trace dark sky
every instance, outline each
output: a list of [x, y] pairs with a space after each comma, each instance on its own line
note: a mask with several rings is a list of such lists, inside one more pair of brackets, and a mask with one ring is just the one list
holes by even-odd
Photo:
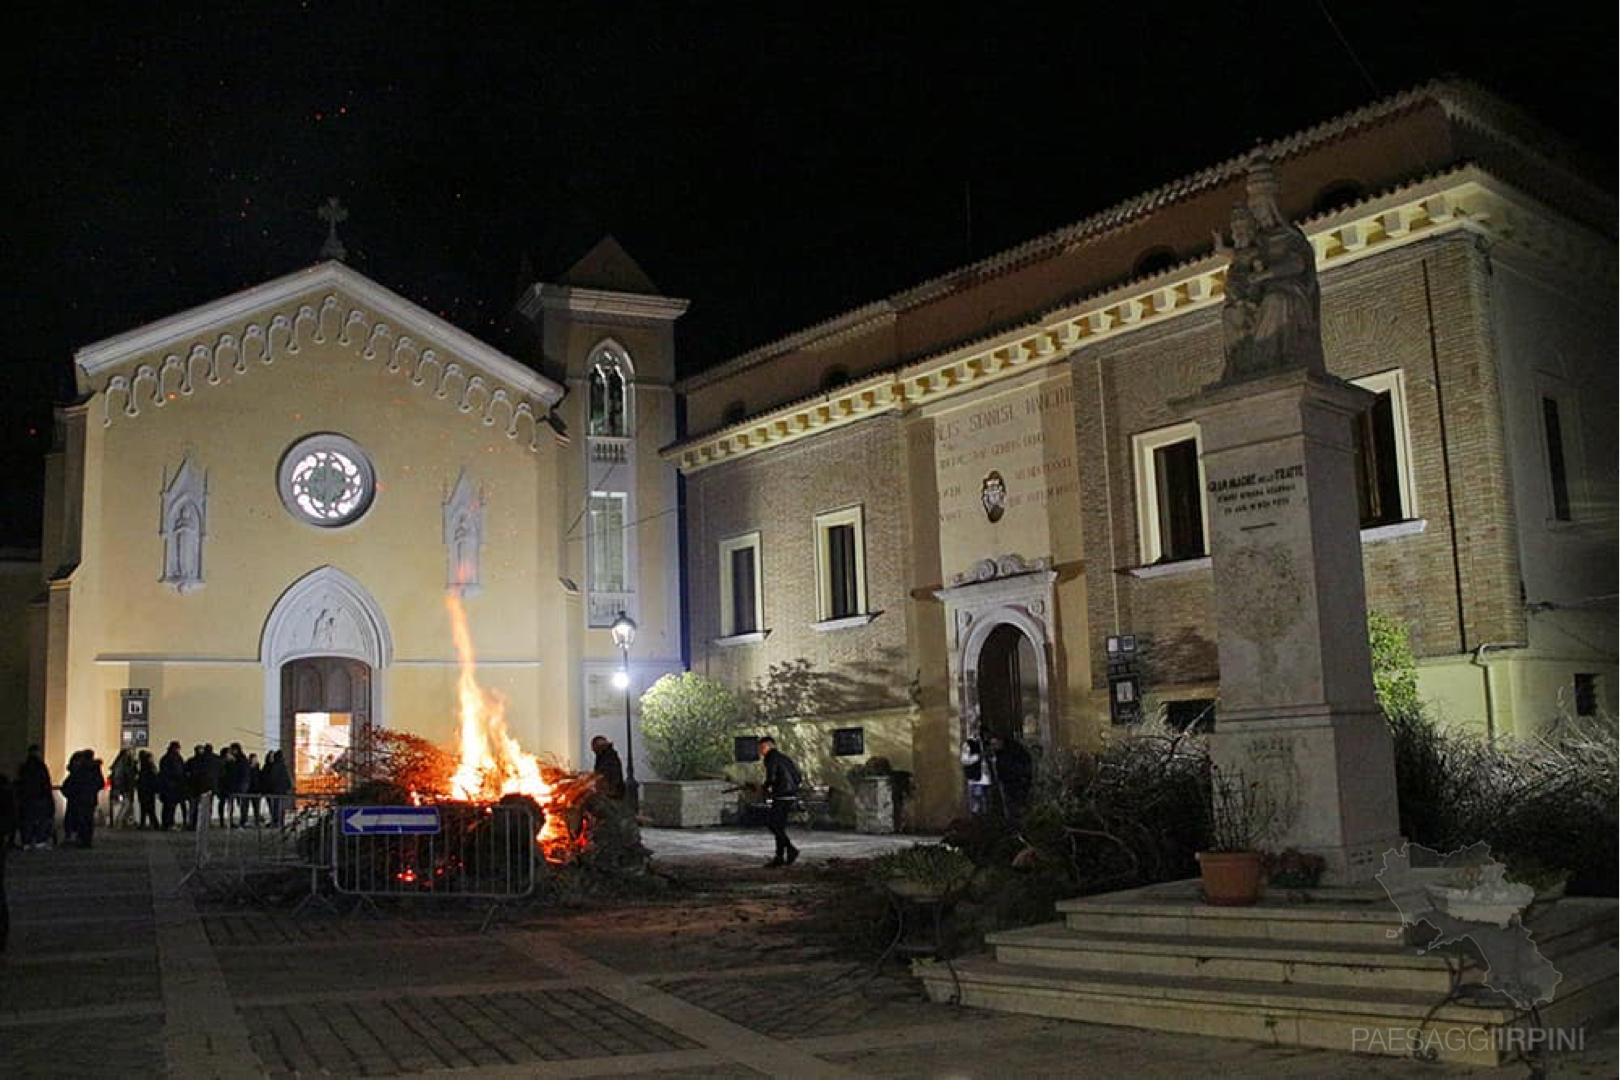
[[[0, 545], [37, 535], [38, 456], [48, 437], [50, 402], [71, 393], [70, 357], [76, 347], [312, 263], [324, 234], [313, 208], [334, 193], [352, 210], [342, 234], [357, 270], [486, 337], [517, 294], [526, 257], [542, 277], [557, 274], [604, 232], [614, 233], [666, 292], [694, 301], [679, 330], [686, 371], [1064, 223], [1246, 148], [1445, 72], [1464, 74], [1516, 102], [1587, 148], [1604, 183], [1614, 186], [1616, 115], [1615, 13], [1583, 25], [1542, 5], [1334, 3], [1179, 5], [1064, 4], [1061, 15], [1006, 4], [539, 4], [223, 4], [135, 13], [136, 5], [89, 5], [62, 15], [41, 6], [7, 37], [6, 349], [0, 360], [0, 428], [14, 479], [0, 501]], [[963, 194], [972, 183], [972, 235]]]

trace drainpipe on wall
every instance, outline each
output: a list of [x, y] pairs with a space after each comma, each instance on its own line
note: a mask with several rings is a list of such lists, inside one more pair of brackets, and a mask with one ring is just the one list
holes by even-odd
[[1497, 734], [1494, 711], [1494, 702], [1491, 671], [1485, 657], [1488, 651], [1498, 651], [1528, 648], [1526, 643], [1483, 643], [1474, 650], [1471, 662], [1482, 670], [1485, 701], [1485, 715], [1488, 741], [1494, 742]]

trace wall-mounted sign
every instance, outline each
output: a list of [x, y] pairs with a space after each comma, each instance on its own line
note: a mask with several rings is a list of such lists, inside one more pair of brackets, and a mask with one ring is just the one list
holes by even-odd
[[121, 732], [120, 745], [125, 748], [147, 748], [150, 744], [150, 690], [145, 688], [127, 688], [121, 691]]
[[834, 729], [832, 733], [832, 751], [835, 756], [859, 756], [865, 754], [864, 739], [864, 728], [858, 727]]
[[1140, 721], [1142, 713], [1139, 676], [1133, 673], [1112, 675], [1109, 680], [1111, 722], [1116, 725], [1134, 724]]

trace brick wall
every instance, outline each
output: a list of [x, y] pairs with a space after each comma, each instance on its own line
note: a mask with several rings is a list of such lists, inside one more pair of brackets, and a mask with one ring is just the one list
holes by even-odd
[[[1424, 530], [1365, 545], [1364, 556], [1370, 606], [1405, 619], [1420, 657], [1458, 653], [1485, 641], [1523, 640], [1511, 493], [1504, 465], [1503, 430], [1487, 308], [1489, 263], [1469, 237], [1455, 236], [1418, 244], [1329, 273], [1322, 281], [1324, 346], [1330, 372], [1351, 379], [1396, 369], [1404, 372], [1414, 503], [1408, 510], [1424, 521]], [[1094, 677], [1101, 678], [1104, 666], [1100, 636], [1116, 628], [1143, 637], [1147, 689], [1163, 697], [1188, 696], [1217, 677], [1212, 586], [1208, 568], [1144, 579], [1123, 572], [1141, 562], [1131, 436], [1186, 420], [1186, 406], [1174, 404], [1218, 377], [1222, 364], [1218, 309], [1182, 317], [1165, 328], [1127, 335], [1078, 352], [1072, 362], [1085, 543], [1088, 612], [1096, 641], [1089, 644]]]
[[[908, 554], [902, 433], [898, 416], [881, 416], [773, 451], [704, 470], [688, 479], [689, 636], [693, 669], [744, 690], [777, 665], [799, 665], [803, 672], [796, 680], [817, 694], [825, 712], [907, 705], [912, 674], [906, 631]], [[868, 611], [881, 613], [867, 625], [821, 633], [812, 628], [818, 617], [814, 518], [818, 513], [862, 504]], [[726, 646], [712, 644], [720, 632], [718, 542], [753, 530], [760, 533], [762, 628], [769, 632], [761, 643]]]

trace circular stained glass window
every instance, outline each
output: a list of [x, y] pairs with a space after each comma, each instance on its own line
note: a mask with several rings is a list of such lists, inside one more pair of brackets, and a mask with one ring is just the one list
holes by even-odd
[[278, 475], [280, 494], [287, 509], [297, 517], [317, 526], [332, 527], [350, 523], [364, 514], [372, 501], [375, 486], [373, 469], [368, 458], [352, 440], [336, 435], [318, 435], [299, 441], [283, 458]]

